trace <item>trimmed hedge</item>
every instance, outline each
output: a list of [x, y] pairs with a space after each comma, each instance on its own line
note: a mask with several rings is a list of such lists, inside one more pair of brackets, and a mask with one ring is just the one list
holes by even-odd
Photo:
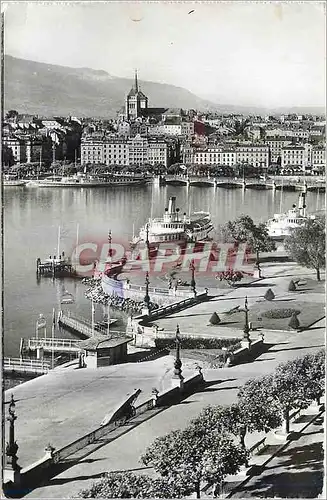
[[280, 309], [271, 309], [262, 313], [261, 316], [272, 319], [282, 319], [292, 317], [293, 313], [295, 316], [300, 315], [301, 311], [295, 309], [289, 308], [282, 308]]
[[[184, 349], [220, 349], [223, 347], [233, 347], [239, 344], [240, 339], [236, 338], [196, 338], [184, 336], [180, 336], [181, 348]], [[156, 348], [161, 349], [170, 349], [174, 348], [175, 344], [174, 338], [155, 338], [155, 344]]]

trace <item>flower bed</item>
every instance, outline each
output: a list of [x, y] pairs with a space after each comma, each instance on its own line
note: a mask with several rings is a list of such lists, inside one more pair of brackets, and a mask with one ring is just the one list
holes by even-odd
[[298, 315], [302, 312], [301, 311], [296, 309], [290, 308], [281, 308], [279, 309], [271, 309], [262, 313], [261, 316], [266, 318], [277, 319], [290, 318], [293, 314]]

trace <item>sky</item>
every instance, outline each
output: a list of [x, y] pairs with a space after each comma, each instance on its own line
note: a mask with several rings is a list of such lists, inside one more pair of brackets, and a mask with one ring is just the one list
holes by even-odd
[[252, 1], [240, 2], [91, 2], [32, 2], [2, 2], [2, 8], [5, 12], [5, 54], [35, 61], [74, 67], [86, 67], [105, 70], [113, 76], [133, 77], [134, 69], [138, 69], [139, 79], [167, 83], [186, 88], [197, 95], [222, 104], [274, 107], [291, 106], [324, 106], [326, 93], [325, 68], [325, 2], [256, 2]]

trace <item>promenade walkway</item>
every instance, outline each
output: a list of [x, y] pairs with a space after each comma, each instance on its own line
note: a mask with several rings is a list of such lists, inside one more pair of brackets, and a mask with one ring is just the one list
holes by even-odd
[[[74, 497], [80, 489], [88, 487], [106, 471], [134, 471], [151, 473], [152, 469], [144, 468], [139, 461], [140, 456], [155, 438], [173, 430], [185, 427], [192, 418], [197, 416], [204, 406], [219, 404], [229, 404], [235, 401], [239, 388], [250, 378], [265, 374], [271, 373], [277, 364], [281, 362], [309, 352], [314, 352], [324, 347], [325, 323], [323, 319], [311, 329], [297, 334], [282, 334], [271, 331], [267, 342], [280, 342], [253, 362], [247, 364], [216, 370], [204, 370], [205, 379], [210, 383], [206, 389], [191, 396], [179, 404], [171, 407], [133, 429], [128, 433], [109, 444], [104, 446], [57, 476], [44, 485], [27, 494], [27, 498], [46, 498], [53, 499]], [[253, 441], [255, 436], [249, 434], [248, 441], [249, 446]]]
[[[324, 458], [323, 443], [324, 439], [323, 416], [320, 416], [298, 435], [264, 467], [262, 474], [253, 477], [243, 486], [236, 493], [232, 494], [232, 498], [316, 498], [322, 493], [324, 478]], [[305, 426], [305, 419], [303, 423], [296, 424], [292, 427]]]

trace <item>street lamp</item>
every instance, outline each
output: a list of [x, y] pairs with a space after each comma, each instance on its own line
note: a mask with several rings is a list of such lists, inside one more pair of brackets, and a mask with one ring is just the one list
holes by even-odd
[[195, 296], [196, 294], [196, 288], [195, 275], [195, 271], [194, 260], [192, 260], [190, 264], [191, 276], [191, 281], [190, 285], [192, 290]]
[[248, 307], [248, 303], [247, 296], [245, 298], [244, 310], [245, 316], [245, 321], [243, 330], [244, 334], [244, 340], [250, 341], [250, 336], [249, 334], [250, 330], [248, 318], [248, 311], [249, 311]]
[[175, 338], [176, 350], [176, 357], [174, 363], [174, 373], [173, 377], [174, 379], [178, 379], [182, 382], [184, 378], [182, 375], [182, 362], [180, 356], [180, 354], [181, 340], [179, 336], [180, 331], [179, 329], [179, 325], [177, 325], [176, 330]]
[[12, 393], [8, 410], [9, 416], [6, 418], [9, 422], [9, 441], [6, 446], [6, 453], [7, 461], [6, 459], [7, 464], [6, 465], [11, 468], [12, 471], [17, 471], [21, 468], [17, 464], [18, 457], [17, 456], [18, 446], [15, 440], [15, 420], [18, 418], [15, 414], [15, 403], [13, 394]]
[[108, 234], [108, 241], [109, 247], [108, 251], [110, 264], [112, 259], [111, 257], [113, 256], [111, 255], [112, 253], [111, 248], [112, 238], [112, 234], [111, 229], [109, 229]]
[[149, 285], [150, 281], [149, 278], [149, 274], [150, 273], [146, 272], [145, 285], [145, 294], [144, 301], [149, 311], [150, 300], [149, 293]]

